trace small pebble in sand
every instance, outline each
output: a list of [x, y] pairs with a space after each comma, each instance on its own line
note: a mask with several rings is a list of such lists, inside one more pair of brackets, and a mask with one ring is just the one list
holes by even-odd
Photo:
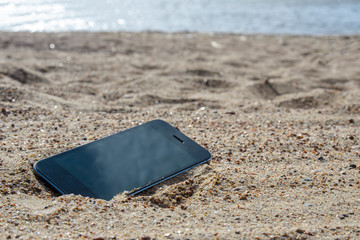
[[354, 164], [350, 164], [349, 167], [350, 169], [354, 169], [358, 167]]

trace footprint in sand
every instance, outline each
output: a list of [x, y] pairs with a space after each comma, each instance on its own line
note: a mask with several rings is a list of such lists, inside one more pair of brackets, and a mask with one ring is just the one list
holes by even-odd
[[7, 76], [21, 83], [27, 84], [40, 83], [45, 83], [49, 81], [44, 77], [32, 70], [22, 67], [18, 67], [11, 64], [1, 64], [0, 67], [0, 74], [6, 75]]

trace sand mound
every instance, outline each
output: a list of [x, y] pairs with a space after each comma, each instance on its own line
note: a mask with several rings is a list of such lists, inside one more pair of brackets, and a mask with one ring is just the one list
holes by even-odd
[[0, 64], [0, 74], [6, 75], [7, 76], [21, 83], [27, 84], [40, 83], [47, 83], [48, 81], [38, 73], [32, 70], [28, 69], [24, 67], [16, 67], [15, 65], [11, 64]]

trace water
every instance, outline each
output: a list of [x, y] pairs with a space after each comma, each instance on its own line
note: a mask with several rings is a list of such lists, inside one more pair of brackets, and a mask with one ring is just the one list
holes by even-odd
[[187, 31], [210, 32], [247, 33], [280, 34], [305, 34], [316, 35], [339, 34], [360, 34], [360, 0], [224, 0], [105, 0], [101, 1], [93, 0], [18, 0], [8, 1], [0, 0], [0, 31], [45, 31], [49, 32], [56, 31], [161, 31], [170, 32]]

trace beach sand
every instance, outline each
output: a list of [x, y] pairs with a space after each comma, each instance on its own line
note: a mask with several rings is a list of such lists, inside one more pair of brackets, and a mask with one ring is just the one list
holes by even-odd
[[[321, 37], [180, 33], [2, 33], [0, 40], [0, 238], [99, 239], [353, 239], [360, 237], [360, 36]], [[209, 150], [213, 156], [211, 161], [134, 197], [119, 194], [109, 201], [88, 198], [72, 195], [58, 196], [34, 176], [31, 165], [36, 161], [153, 119], [162, 119], [177, 127]]]

